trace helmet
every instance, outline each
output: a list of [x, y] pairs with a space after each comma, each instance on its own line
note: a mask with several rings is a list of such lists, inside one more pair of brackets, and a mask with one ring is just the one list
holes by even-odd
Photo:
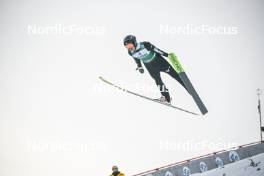
[[117, 166], [113, 166], [112, 169], [112, 171], [118, 171], [118, 167]]
[[123, 41], [124, 45], [129, 44], [127, 43], [131, 43], [136, 47], [137, 44], [136, 37], [132, 35], [127, 35], [124, 39]]

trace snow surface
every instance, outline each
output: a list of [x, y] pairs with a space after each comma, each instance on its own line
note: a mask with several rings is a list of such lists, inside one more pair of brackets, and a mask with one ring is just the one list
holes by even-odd
[[[241, 160], [237, 162], [230, 164], [224, 166], [224, 167], [211, 170], [203, 173], [193, 174], [191, 175], [194, 176], [263, 176], [264, 174], [264, 154], [260, 154], [253, 157]], [[254, 164], [252, 166], [252, 162], [253, 160]]]

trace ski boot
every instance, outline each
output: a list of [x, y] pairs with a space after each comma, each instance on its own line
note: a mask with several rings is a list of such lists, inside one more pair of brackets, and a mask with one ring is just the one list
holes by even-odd
[[160, 98], [154, 99], [152, 100], [160, 102], [167, 105], [171, 105], [171, 100], [170, 102], [166, 100], [165, 96], [161, 96]]

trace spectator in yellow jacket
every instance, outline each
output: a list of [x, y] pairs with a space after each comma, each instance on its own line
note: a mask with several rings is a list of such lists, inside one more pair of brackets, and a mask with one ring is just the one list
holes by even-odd
[[117, 166], [113, 166], [112, 168], [112, 172], [111, 176], [126, 176], [124, 174], [119, 171]]

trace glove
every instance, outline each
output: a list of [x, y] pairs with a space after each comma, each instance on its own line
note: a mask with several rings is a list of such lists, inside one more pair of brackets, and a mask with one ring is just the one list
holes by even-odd
[[139, 70], [139, 72], [143, 74], [144, 72], [144, 71], [143, 67], [137, 67], [136, 71], [137, 70]]
[[168, 56], [169, 59], [172, 59], [174, 54], [175, 53], [169, 53]]

